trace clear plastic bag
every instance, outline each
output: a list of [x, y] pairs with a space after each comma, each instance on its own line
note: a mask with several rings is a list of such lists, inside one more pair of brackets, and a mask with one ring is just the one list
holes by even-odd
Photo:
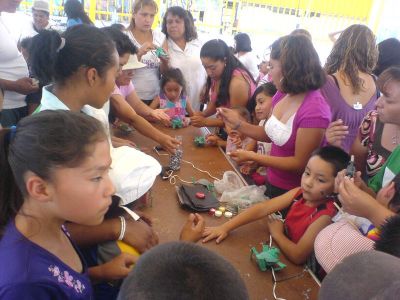
[[221, 180], [215, 180], [214, 182], [214, 186], [217, 193], [222, 194], [223, 192], [227, 192], [234, 191], [243, 187], [244, 187], [244, 184], [238, 175], [233, 171], [228, 171], [224, 172], [223, 177]]
[[238, 189], [231, 191], [227, 191], [223, 192], [222, 197], [221, 195], [220, 202], [226, 203], [231, 206], [241, 206], [241, 204], [253, 205], [266, 199], [266, 197], [264, 194], [266, 190], [266, 186], [260, 186], [253, 185], [249, 186], [244, 186]]

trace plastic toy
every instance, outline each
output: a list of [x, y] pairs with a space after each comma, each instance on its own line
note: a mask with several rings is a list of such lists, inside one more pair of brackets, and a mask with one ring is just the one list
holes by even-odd
[[162, 47], [160, 47], [155, 50], [155, 55], [158, 57], [167, 57], [168, 55], [164, 50]]
[[205, 137], [203, 136], [198, 136], [194, 138], [194, 144], [198, 147], [203, 147], [205, 144]]
[[277, 271], [281, 270], [286, 267], [286, 265], [279, 261], [279, 257], [280, 251], [278, 248], [269, 246], [264, 244], [262, 244], [262, 251], [258, 252], [256, 248], [254, 247], [251, 248], [251, 259], [254, 255], [256, 260], [256, 261], [261, 271], [265, 271], [268, 269], [274, 269], [272, 270]]
[[171, 127], [174, 129], [182, 128], [183, 127], [183, 123], [181, 119], [179, 118], [176, 118], [172, 119], [171, 123]]
[[349, 178], [353, 178], [356, 171], [354, 160], [354, 155], [351, 155], [351, 159], [346, 169], [346, 176], [351, 177]]

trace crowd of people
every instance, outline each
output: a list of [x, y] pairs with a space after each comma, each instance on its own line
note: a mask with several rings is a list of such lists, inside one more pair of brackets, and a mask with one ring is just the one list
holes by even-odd
[[[203, 42], [199, 40], [191, 13], [179, 6], [169, 7], [163, 17], [161, 31], [152, 29], [158, 9], [155, 0], [135, 0], [129, 27], [118, 24], [102, 28], [95, 27], [78, 0], [67, 0], [64, 7], [68, 17], [67, 30], [61, 33], [52, 29], [49, 20], [49, 4], [44, 0], [35, 0], [32, 7], [32, 26], [16, 41], [0, 15], [0, 288], [0, 299], [165, 299], [166, 292], [173, 299], [249, 299], [246, 288], [237, 271], [221, 257], [194, 243], [200, 240], [222, 242], [232, 230], [261, 218], [267, 218], [270, 236], [292, 264], [309, 264], [322, 280], [321, 299], [334, 299], [336, 290], [342, 290], [344, 299], [360, 299], [357, 289], [343, 289], [340, 278], [365, 271], [362, 261], [371, 256], [399, 271], [400, 173], [400, 118], [400, 41], [394, 38], [377, 43], [373, 32], [365, 25], [355, 24], [343, 30], [334, 42], [326, 63], [322, 66], [309, 32], [301, 28], [277, 39], [271, 46], [269, 61], [261, 61], [253, 54], [249, 34], [236, 34], [234, 49], [218, 38]], [[123, 124], [134, 128], [174, 155], [181, 142], [156, 128], [154, 122], [170, 127], [174, 125], [215, 128], [206, 137], [206, 145], [221, 147], [250, 184], [266, 185], [265, 201], [255, 205], [218, 227], [207, 227], [201, 214], [190, 214], [182, 229], [179, 242], [160, 245], [150, 219], [135, 209], [136, 200], [145, 198], [161, 169], [159, 161], [144, 153], [133, 141], [113, 136], [111, 127]], [[15, 13], [20, 1], [0, 0], [0, 12]], [[372, 274], [369, 279], [361, 278], [359, 284], [382, 280]], [[123, 246], [135, 249], [130, 254], [123, 250]], [[211, 271], [214, 281], [206, 280]], [[394, 294], [396, 286], [387, 285]]]

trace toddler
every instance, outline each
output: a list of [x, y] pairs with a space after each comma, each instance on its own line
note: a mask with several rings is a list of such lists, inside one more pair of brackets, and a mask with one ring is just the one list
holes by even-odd
[[186, 96], [186, 86], [184, 78], [182, 73], [179, 69], [175, 68], [171, 68], [164, 73], [162, 77], [160, 82], [161, 92], [159, 96], [155, 97], [150, 105], [151, 108], [156, 109], [158, 108], [165, 109], [165, 111], [171, 120], [171, 125], [173, 124], [172, 122], [180, 122], [183, 127], [189, 126], [190, 120], [186, 115], [193, 116], [193, 110], [191, 106], [190, 102]]

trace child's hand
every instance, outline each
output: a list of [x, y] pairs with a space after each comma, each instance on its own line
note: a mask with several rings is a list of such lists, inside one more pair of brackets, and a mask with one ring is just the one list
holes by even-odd
[[284, 224], [281, 218], [280, 218], [272, 214], [268, 216], [268, 223], [269, 231], [272, 237], [283, 233], [284, 231]]
[[242, 174], [247, 175], [249, 175], [255, 171], [256, 167], [256, 163], [254, 162], [247, 162], [241, 165], [240, 164], [239, 170]]
[[216, 242], [217, 244], [224, 240], [228, 235], [228, 233], [224, 228], [223, 226], [220, 226], [216, 227], [206, 227], [204, 231], [202, 236], [204, 238], [202, 242], [205, 243], [213, 239], [216, 239]]
[[206, 144], [214, 146], [217, 146], [218, 144], [218, 142], [220, 138], [214, 134], [209, 134], [207, 135], [206, 136]]
[[237, 132], [236, 135], [233, 137], [231, 139], [233, 143], [237, 148], [238, 149], [242, 149], [242, 140]]
[[138, 257], [131, 254], [126, 253], [122, 253], [106, 263], [100, 265], [102, 275], [102, 279], [106, 281], [112, 281], [122, 279], [128, 276], [131, 270], [131, 268], [138, 259]]
[[205, 222], [202, 216], [196, 213], [196, 214], [191, 213], [188, 218], [188, 219], [182, 229], [180, 235], [180, 241], [196, 242], [200, 239], [201, 239], [205, 226]]
[[157, 234], [153, 231], [152, 227], [145, 222], [140, 220], [139, 221], [135, 221], [131, 218], [126, 219], [126, 229], [123, 241], [129, 245], [135, 248], [138, 252], [142, 253], [148, 250], [154, 246], [158, 244], [158, 238]]
[[191, 124], [192, 126], [197, 127], [205, 127], [206, 125], [206, 118], [201, 114], [196, 114], [191, 117], [190, 116]]
[[238, 163], [244, 162], [245, 161], [252, 160], [251, 157], [252, 153], [255, 153], [252, 151], [248, 151], [239, 149], [239, 150], [234, 151], [228, 154], [232, 159]]

